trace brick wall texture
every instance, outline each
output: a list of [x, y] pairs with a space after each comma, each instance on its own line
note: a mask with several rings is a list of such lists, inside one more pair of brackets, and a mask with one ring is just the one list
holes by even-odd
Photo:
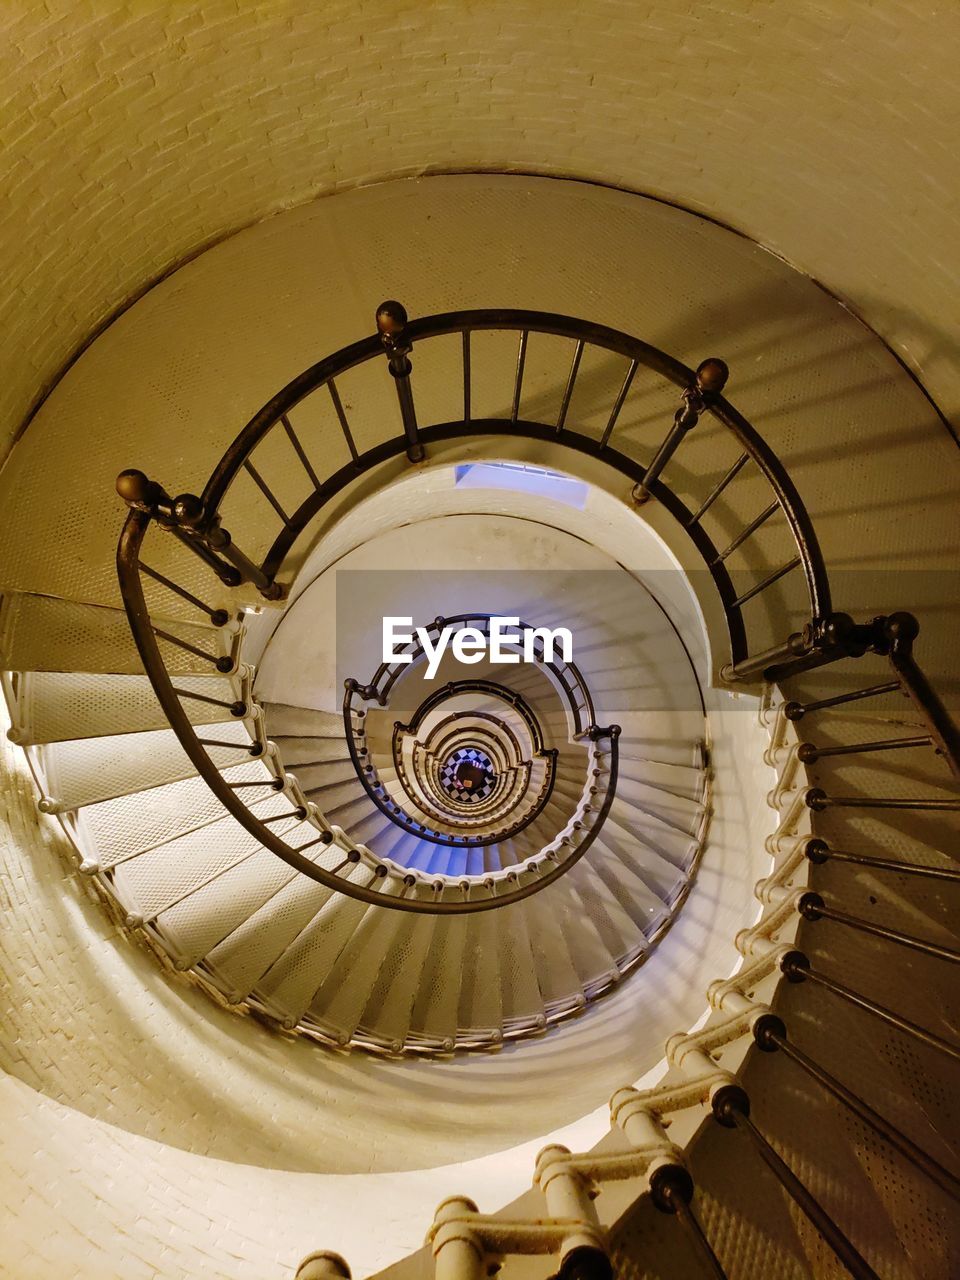
[[846, 297], [916, 366], [947, 411], [960, 406], [956, 145], [958, 114], [954, 53], [960, 33], [960, 9], [922, 0], [639, 0], [589, 0], [565, 7], [542, 0], [331, 0], [319, 5], [281, 0], [158, 3], [154, 0], [7, 0], [0, 9], [0, 155], [0, 318], [5, 336], [5, 375], [0, 386], [0, 431], [8, 440], [66, 360], [111, 313], [163, 272], [218, 237], [284, 207], [358, 183], [448, 167], [520, 168], [603, 180], [663, 196], [728, 221], [778, 251]]

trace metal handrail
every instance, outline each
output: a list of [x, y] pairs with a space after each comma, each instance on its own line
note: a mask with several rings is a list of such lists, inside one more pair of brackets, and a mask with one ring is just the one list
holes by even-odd
[[[830, 615], [829, 583], [813, 527], [786, 470], [759, 435], [721, 394], [728, 374], [722, 360], [706, 360], [695, 371], [652, 346], [619, 331], [563, 315], [523, 310], [471, 310], [426, 317], [409, 323], [400, 304], [387, 303], [377, 311], [378, 332], [331, 355], [293, 379], [256, 414], [227, 449], [198, 498], [188, 493], [174, 498], [140, 472], [123, 472], [116, 485], [131, 509], [117, 550], [121, 592], [143, 664], [171, 725], [197, 769], [228, 809], [261, 843], [303, 873], [364, 900], [405, 910], [445, 911], [458, 904], [417, 902], [394, 895], [393, 873], [381, 862], [374, 869], [389, 885], [347, 884], [277, 837], [225, 785], [184, 713], [164, 662], [140, 580], [141, 572], [205, 611], [216, 626], [226, 611], [206, 608], [193, 593], [140, 562], [140, 547], [151, 521], [171, 533], [228, 587], [250, 582], [268, 599], [280, 599], [285, 592], [276, 575], [289, 549], [323, 505], [364, 472], [400, 454], [419, 461], [430, 443], [476, 435], [504, 434], [554, 442], [605, 461], [633, 480], [635, 501], [656, 498], [683, 526], [712, 573], [727, 620], [733, 666], [748, 660], [742, 605], [795, 566], [802, 566], [810, 604], [811, 628], [822, 627]], [[700, 522], [722, 485], [694, 512], [661, 480], [661, 471], [705, 411], [721, 422], [771, 486], [775, 504], [726, 550], [718, 550]], [[667, 436], [647, 467], [611, 447], [610, 440], [632, 376], [643, 365], [682, 388], [681, 406]], [[335, 382], [337, 376], [384, 353], [398, 398], [404, 432], [362, 453], [357, 450]], [[409, 355], [414, 343], [459, 333], [463, 350], [464, 414], [460, 421], [419, 426], [414, 406]], [[471, 414], [470, 335], [491, 329], [520, 332], [520, 351], [510, 418], [476, 419]], [[571, 429], [565, 422], [580, 358], [586, 345], [624, 356], [631, 368], [600, 441]], [[525, 421], [520, 415], [524, 357], [530, 332], [570, 338], [578, 347], [556, 423]], [[774, 510], [783, 512], [798, 551], [790, 564], [738, 598], [726, 564], [728, 554]], [[330, 394], [351, 456], [351, 462], [325, 478], [316, 475], [287, 415], [306, 396], [323, 387]], [[223, 527], [221, 508], [231, 484], [242, 469], [251, 477], [277, 513], [283, 527], [263, 557], [250, 558]], [[312, 492], [289, 516], [250, 457], [273, 428], [284, 430], [312, 482]], [[559, 678], [582, 736], [596, 724], [588, 694], [582, 701], [563, 677]], [[163, 641], [191, 649], [171, 632]], [[230, 658], [216, 658], [217, 670], [227, 671]], [[722, 484], [731, 481], [741, 461]]]

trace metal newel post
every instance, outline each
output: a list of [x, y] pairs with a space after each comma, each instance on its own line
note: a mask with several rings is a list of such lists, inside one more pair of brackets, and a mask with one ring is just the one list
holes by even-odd
[[351, 1273], [348, 1265], [339, 1254], [329, 1251], [316, 1251], [303, 1259], [297, 1269], [294, 1280], [351, 1280]]
[[701, 415], [712, 399], [721, 394], [729, 375], [727, 364], [718, 358], [708, 358], [697, 367], [695, 382], [682, 393], [682, 403], [676, 412], [673, 425], [646, 471], [643, 481], [634, 486], [632, 493], [633, 501], [638, 505], [645, 503], [651, 496], [650, 487], [657, 479], [687, 434], [697, 423]]
[[412, 462], [421, 462], [425, 455], [423, 446], [420, 442], [413, 396], [410, 381], [412, 366], [409, 355], [413, 345], [404, 337], [408, 318], [405, 308], [396, 300], [388, 300], [380, 304], [376, 314], [377, 327], [388, 360], [389, 370], [395, 382], [407, 445], [407, 457]]
[[612, 1280], [612, 1269], [602, 1236], [599, 1222], [593, 1202], [596, 1194], [595, 1188], [571, 1163], [571, 1152], [561, 1145], [551, 1144], [542, 1150], [537, 1157], [535, 1179], [545, 1197], [550, 1217], [577, 1223], [565, 1232], [560, 1252], [559, 1276], [575, 1275], [597, 1280]]
[[469, 1225], [469, 1219], [479, 1213], [476, 1204], [465, 1196], [455, 1196], [447, 1199], [438, 1206], [428, 1239], [434, 1255], [436, 1280], [484, 1280], [487, 1269], [486, 1253], [480, 1237]]
[[914, 615], [900, 611], [884, 618], [884, 637], [889, 645], [889, 660], [900, 679], [903, 688], [924, 717], [934, 738], [936, 748], [945, 760], [954, 776], [960, 778], [960, 732], [913, 657], [913, 643], [919, 633], [919, 625]]

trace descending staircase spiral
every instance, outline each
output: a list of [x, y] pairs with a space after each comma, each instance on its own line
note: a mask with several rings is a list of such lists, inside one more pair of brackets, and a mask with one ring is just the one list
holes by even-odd
[[[172, 496], [138, 470], [121, 473], [117, 488], [129, 507], [117, 557], [124, 603], [142, 666], [80, 660], [91, 633], [101, 655], [123, 621], [106, 608], [60, 630], [59, 663], [72, 643], [76, 670], [13, 668], [5, 678], [15, 740], [27, 749], [46, 813], [61, 816], [80, 854], [80, 868], [127, 927], [220, 1002], [311, 1040], [383, 1054], [454, 1054], [542, 1033], [611, 989], [645, 960], [684, 906], [709, 836], [712, 810], [711, 729], [697, 677], [673, 619], [611, 558], [605, 601], [564, 596], [563, 623], [591, 640], [572, 663], [537, 652], [532, 663], [473, 665], [467, 678], [449, 661], [428, 680], [423, 642], [413, 643], [402, 662], [369, 663], [369, 649], [348, 646], [352, 669], [309, 679], [291, 656], [316, 645], [326, 574], [311, 569], [311, 524], [342, 489], [400, 455], [418, 465], [431, 445], [460, 437], [550, 439], [627, 477], [637, 508], [654, 500], [675, 520], [705, 564], [723, 624], [722, 678], [733, 688], [762, 686], [777, 825], [768, 842], [772, 871], [757, 887], [759, 918], [736, 939], [744, 966], [711, 986], [705, 1025], [668, 1043], [668, 1076], [651, 1090], [622, 1089], [612, 1100], [613, 1137], [599, 1154], [547, 1147], [536, 1166], [548, 1213], [490, 1219], [464, 1196], [442, 1204], [428, 1240], [443, 1280], [477, 1280], [514, 1253], [558, 1256], [563, 1277], [608, 1277], [624, 1215], [599, 1216], [593, 1200], [609, 1184], [638, 1183], [658, 1210], [681, 1221], [703, 1274], [724, 1275], [717, 1245], [691, 1210], [697, 1129], [704, 1115], [746, 1135], [840, 1262], [855, 1276], [875, 1276], [867, 1260], [777, 1155], [753, 1120], [741, 1070], [749, 1045], [791, 1058], [843, 1100], [843, 1087], [793, 1046], [776, 1000], [783, 984], [818, 983], [856, 1000], [837, 978], [821, 973], [797, 940], [802, 923], [831, 922], [955, 962], [957, 951], [838, 910], [819, 892], [816, 868], [846, 862], [951, 881], [939, 853], [913, 864], [846, 850], [820, 815], [879, 808], [951, 813], [960, 808], [947, 777], [895, 797], [835, 792], [821, 762], [859, 753], [924, 748], [960, 777], [958, 731], [912, 656], [918, 627], [907, 613], [858, 622], [832, 608], [827, 571], [810, 521], [789, 476], [752, 426], [723, 398], [727, 366], [713, 358], [694, 371], [632, 337], [563, 316], [480, 310], [413, 321], [392, 301], [377, 310], [378, 333], [324, 360], [286, 386], [238, 435], [200, 495]], [[681, 387], [681, 403], [665, 439], [645, 464], [612, 445], [618, 417], [640, 368]], [[795, 742], [792, 727], [811, 713], [894, 693], [910, 699], [909, 732], [870, 740]], [[557, 601], [520, 571], [503, 577], [495, 612], [459, 612], [429, 590], [408, 609], [429, 636], [450, 623], [486, 626], [499, 614], [536, 626], [556, 621]], [[358, 450], [336, 379], [385, 355], [402, 429], [368, 451]], [[460, 344], [463, 415], [426, 425], [416, 415], [411, 349], [454, 334]], [[491, 330], [519, 335], [509, 415], [478, 420], [471, 412], [471, 342]], [[670, 460], [706, 413], [726, 430], [738, 453], [713, 488], [692, 494], [666, 484]], [[624, 360], [622, 389], [599, 433], [589, 436], [566, 423], [580, 365], [591, 346]], [[573, 349], [556, 422], [523, 418], [525, 370], [535, 335], [565, 338]], [[749, 468], [762, 476], [769, 503], [730, 539], [709, 523], [724, 492]], [[45, 619], [65, 617], [63, 603], [23, 597], [5, 610], [6, 653], [41, 652]], [[341, 429], [345, 458], [325, 471], [301, 434], [311, 398], [323, 399]], [[800, 584], [804, 625], [785, 637], [747, 606], [788, 577]], [[846, 669], [866, 654], [893, 669], [867, 688], [806, 692], [822, 668]], [[784, 557], [761, 576], [736, 561], [751, 536], [779, 521]], [[237, 495], [239, 476], [251, 483], [279, 526], [267, 536]], [[913, 1143], [897, 1147], [952, 1195], [958, 1179]], [[611, 624], [633, 595], [646, 599], [643, 637]], [[300, 1275], [350, 1275], [342, 1259], [319, 1252]], [[643, 665], [659, 697], [621, 677]], [[904, 1017], [874, 1003], [872, 1013], [903, 1025]]]

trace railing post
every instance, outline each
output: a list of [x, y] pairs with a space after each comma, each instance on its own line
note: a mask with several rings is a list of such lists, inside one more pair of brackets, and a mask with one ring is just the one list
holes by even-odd
[[351, 1280], [351, 1273], [348, 1265], [340, 1255], [329, 1251], [317, 1251], [304, 1258], [299, 1265], [295, 1274], [294, 1280]]
[[210, 567], [224, 585], [231, 587], [239, 586], [244, 580], [237, 568], [221, 559], [202, 541], [193, 528], [192, 516], [199, 501], [191, 495], [181, 495], [175, 499], [171, 498], [159, 483], [150, 480], [142, 471], [126, 470], [119, 474], [116, 481], [116, 491], [130, 509], [145, 513], [158, 523], [160, 527], [172, 534]]
[[919, 623], [911, 613], [897, 612], [883, 619], [884, 636], [889, 645], [888, 659], [900, 678], [901, 685], [927, 722], [937, 750], [944, 758], [955, 777], [960, 778], [960, 732], [912, 656], [913, 643], [919, 633]]
[[565, 1147], [553, 1144], [544, 1148], [537, 1157], [535, 1181], [544, 1194], [550, 1217], [574, 1223], [565, 1233], [560, 1251], [559, 1275], [574, 1275], [592, 1280], [612, 1280], [613, 1272], [602, 1237], [598, 1218], [593, 1203], [597, 1192], [588, 1179], [570, 1164], [571, 1152]]
[[420, 440], [410, 378], [412, 366], [409, 356], [412, 346], [404, 337], [408, 318], [405, 308], [396, 300], [388, 300], [380, 304], [376, 314], [377, 327], [388, 361], [389, 371], [395, 382], [407, 445], [406, 451], [408, 459], [415, 463], [423, 460], [425, 453]]
[[477, 1205], [467, 1197], [455, 1196], [443, 1201], [436, 1210], [433, 1226], [428, 1237], [434, 1255], [436, 1280], [484, 1280], [487, 1272], [487, 1256], [480, 1234], [469, 1227], [469, 1219], [478, 1214]]
[[697, 367], [695, 382], [682, 393], [682, 404], [676, 412], [672, 427], [645, 473], [643, 481], [635, 485], [631, 495], [636, 505], [643, 505], [651, 496], [650, 487], [657, 479], [687, 434], [697, 423], [702, 413], [712, 400], [721, 394], [729, 375], [728, 366], [719, 358], [708, 358]]

